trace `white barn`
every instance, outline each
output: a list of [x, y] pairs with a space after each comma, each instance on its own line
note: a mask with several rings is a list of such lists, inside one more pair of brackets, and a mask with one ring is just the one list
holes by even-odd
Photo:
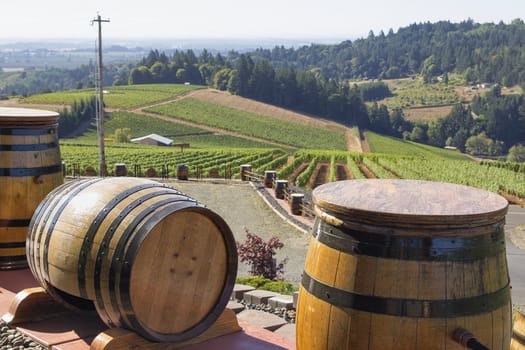
[[131, 139], [132, 144], [133, 143], [138, 143], [150, 145], [165, 146], [170, 146], [173, 144], [173, 140], [170, 139], [159, 135], [157, 134], [151, 134], [149, 135], [137, 138]]

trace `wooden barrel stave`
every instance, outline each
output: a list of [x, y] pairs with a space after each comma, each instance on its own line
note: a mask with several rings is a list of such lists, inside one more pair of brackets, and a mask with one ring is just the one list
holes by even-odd
[[[95, 306], [101, 317], [108, 325], [129, 327], [149, 339], [160, 341], [180, 341], [201, 333], [217, 319], [227, 303], [235, 282], [236, 262], [235, 242], [230, 230], [220, 217], [179, 192], [156, 182], [143, 179], [115, 178], [66, 186], [62, 199], [60, 193], [54, 195], [38, 210], [27, 242], [33, 253], [32, 270], [55, 297], [74, 308]], [[176, 265], [167, 270], [169, 260], [176, 259], [175, 254], [186, 259], [195, 270]], [[164, 252], [164, 248], [173, 250], [180, 246], [183, 252]], [[180, 295], [186, 289], [197, 296]], [[190, 308], [180, 314], [175, 311]], [[195, 263], [204, 265], [199, 270]], [[177, 275], [185, 270], [187, 274]]]
[[[316, 316], [308, 321], [301, 318], [303, 313], [299, 311], [297, 323], [306, 329], [301, 328], [303, 333], [310, 327], [321, 333], [320, 327], [324, 326], [326, 333], [332, 332], [336, 324], [344, 324], [351, 321], [351, 328], [341, 328], [349, 330], [348, 334], [327, 337], [326, 341], [334, 340], [333, 347], [328, 342], [318, 346], [311, 343], [303, 344], [303, 348], [336, 348], [341, 338], [350, 340], [346, 348], [359, 349], [364, 340], [351, 337], [356, 334], [369, 334], [369, 338], [375, 343], [370, 349], [380, 348], [380, 343], [388, 349], [388, 344], [394, 344], [395, 349], [461, 349], [450, 339], [448, 347], [437, 345], [446, 339], [438, 334], [452, 334], [456, 328], [461, 327], [468, 329], [487, 330], [476, 334], [481, 343], [488, 344], [495, 342], [494, 348], [501, 348], [496, 342], [508, 343], [508, 332], [504, 331], [510, 326], [507, 321], [498, 328], [493, 325], [493, 320], [509, 320], [511, 311], [509, 306], [508, 275], [497, 273], [501, 266], [506, 266], [506, 257], [504, 252], [492, 257], [488, 257], [471, 263], [446, 261], [442, 262], [427, 262], [392, 260], [387, 261], [371, 257], [346, 254], [325, 245], [312, 238], [308, 255], [305, 264], [305, 272], [315, 277], [321, 282], [337, 289], [351, 292], [360, 295], [380, 297], [372, 305], [383, 305], [377, 301], [386, 298], [414, 300], [423, 300], [440, 302], [444, 298], [453, 301], [464, 298], [472, 298], [471, 306], [476, 308], [471, 311], [476, 315], [463, 317], [450, 313], [449, 317], [427, 318], [422, 314], [407, 317], [384, 315], [389, 312], [396, 313], [398, 309], [384, 310], [378, 308], [371, 311], [354, 309], [362, 307], [363, 303], [352, 308], [344, 308], [333, 306], [301, 287], [301, 296], [307, 295], [306, 299], [299, 299], [298, 311], [306, 307]], [[503, 300], [502, 305], [491, 311], [478, 311], [476, 297], [484, 294], [498, 294]], [[490, 271], [486, 278], [478, 279], [467, 277], [479, 275], [480, 271]], [[402, 328], [384, 328], [381, 324], [396, 325], [402, 321]], [[324, 315], [331, 315], [326, 323], [321, 319]], [[415, 341], [414, 346], [408, 346], [405, 342]], [[361, 321], [353, 323], [355, 317]], [[332, 265], [334, 269], [325, 269]], [[399, 337], [404, 333], [408, 337]], [[311, 311], [314, 304], [316, 311]], [[414, 313], [421, 312], [417, 308]], [[378, 339], [383, 339], [379, 344]]]

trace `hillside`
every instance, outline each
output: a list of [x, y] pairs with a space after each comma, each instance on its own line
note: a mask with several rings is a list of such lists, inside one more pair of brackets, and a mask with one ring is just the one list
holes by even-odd
[[[106, 161], [111, 174], [117, 163], [126, 163], [130, 176], [152, 176], [175, 177], [178, 165], [187, 164], [189, 177], [238, 178], [240, 164], [251, 164], [253, 173], [262, 174], [267, 170], [275, 170], [278, 179], [286, 179], [294, 186], [310, 189], [330, 181], [359, 178], [395, 178], [418, 179], [465, 184], [500, 193], [516, 203], [525, 203], [525, 182], [523, 168], [517, 164], [492, 162], [476, 163], [462, 154], [368, 132], [363, 133], [367, 138], [358, 146], [377, 153], [348, 152], [345, 137], [350, 136], [355, 140], [359, 134], [356, 129], [340, 128], [334, 122], [316, 121], [309, 117], [221, 92], [194, 87], [190, 89], [180, 86], [150, 85], [143, 86], [108, 88], [107, 106], [112, 111], [106, 119]], [[81, 136], [70, 139], [61, 139], [61, 153], [68, 174], [75, 176], [95, 173], [98, 165], [98, 145], [95, 130], [90, 130]], [[169, 136], [177, 143], [187, 143], [191, 146], [184, 150], [177, 147], [161, 147], [117, 142], [114, 138], [118, 130], [128, 129], [133, 137], [155, 133]], [[47, 107], [71, 98], [66, 92], [36, 96], [20, 102], [37, 101]], [[157, 89], [168, 93], [166, 95], [153, 93]], [[71, 91], [73, 95], [85, 92]]]
[[205, 102], [217, 104], [244, 111], [285, 121], [333, 131], [344, 131], [346, 139], [346, 149], [350, 151], [360, 151], [362, 150], [359, 138], [355, 136], [356, 133], [352, 131], [353, 129], [336, 122], [320, 118], [299, 113], [283, 108], [228, 93], [214, 89], [208, 89], [204, 90], [198, 90], [192, 93], [191, 97]]
[[[178, 135], [178, 141], [183, 142], [182, 136], [190, 134], [208, 134], [208, 136], [194, 136], [191, 141], [199, 143], [196, 138], [210, 138], [209, 134], [240, 138], [280, 147], [360, 150], [360, 144], [351, 128], [334, 122], [320, 119], [216, 90], [212, 89], [205, 89], [201, 86], [170, 84], [152, 84], [115, 87], [108, 87], [104, 100], [108, 111], [130, 112], [147, 118], [134, 124], [124, 123], [121, 127], [130, 128], [132, 137], [143, 136], [145, 130], [136, 127], [149, 124], [146, 120], [153, 118], [169, 121], [174, 125], [189, 126], [200, 129], [196, 132], [175, 131], [171, 126], [169, 133], [163, 132], [167, 128], [149, 128], [149, 133], [154, 132], [166, 135]], [[42, 106], [46, 109], [57, 109], [94, 94], [94, 90], [84, 89], [37, 95], [18, 101], [20, 105]], [[12, 100], [0, 101], [0, 105], [15, 105]], [[219, 117], [229, 119], [220, 125], [216, 123]], [[106, 135], [114, 131], [111, 127], [106, 131]], [[207, 120], [199, 118], [205, 115], [209, 115]], [[88, 139], [95, 137], [88, 133]], [[182, 109], [186, 116], [182, 118]], [[253, 120], [246, 124], [247, 120]]]

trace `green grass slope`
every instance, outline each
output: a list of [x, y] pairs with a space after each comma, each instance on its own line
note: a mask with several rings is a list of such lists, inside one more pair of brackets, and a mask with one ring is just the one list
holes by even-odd
[[202, 101], [190, 98], [185, 98], [172, 103], [160, 105], [146, 109], [146, 111], [190, 121], [195, 123], [227, 130], [242, 134], [288, 145], [300, 148], [344, 150], [346, 146], [345, 136], [343, 132], [325, 130], [302, 124], [277, 119]]

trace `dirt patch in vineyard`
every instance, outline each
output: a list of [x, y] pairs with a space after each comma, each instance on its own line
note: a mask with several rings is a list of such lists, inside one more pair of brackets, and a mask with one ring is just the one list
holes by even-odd
[[369, 143], [368, 142], [366, 138], [366, 136], [364, 132], [362, 131], [360, 131], [360, 141], [362, 152], [366, 152], [367, 153], [371, 152]]
[[525, 205], [525, 199], [520, 198], [514, 195], [507, 193], [500, 194], [512, 204]]
[[336, 163], [336, 181], [339, 181], [351, 179], [353, 178], [350, 170], [347, 165], [342, 163], [338, 163], [337, 165]]
[[347, 148], [348, 151], [361, 152], [363, 151], [360, 139], [356, 136], [354, 132], [354, 128], [347, 128], [345, 133]]
[[423, 107], [413, 108], [407, 108], [402, 110], [406, 120], [415, 121], [413, 122], [419, 121], [429, 123], [443, 117], [447, 116], [451, 111], [454, 105], [448, 105], [444, 106]]
[[318, 162], [314, 171], [307, 185], [308, 188], [312, 188], [313, 189], [323, 184], [327, 183], [329, 179], [330, 167], [330, 163], [328, 162]]
[[302, 164], [298, 166], [288, 178], [289, 183], [291, 184], [295, 184], [296, 178], [308, 167], [309, 163], [310, 162], [303, 162]]
[[364, 165], [365, 164], [360, 163], [358, 164], [357, 164], [362, 173], [364, 174], [366, 178], [377, 178], [377, 176]]

